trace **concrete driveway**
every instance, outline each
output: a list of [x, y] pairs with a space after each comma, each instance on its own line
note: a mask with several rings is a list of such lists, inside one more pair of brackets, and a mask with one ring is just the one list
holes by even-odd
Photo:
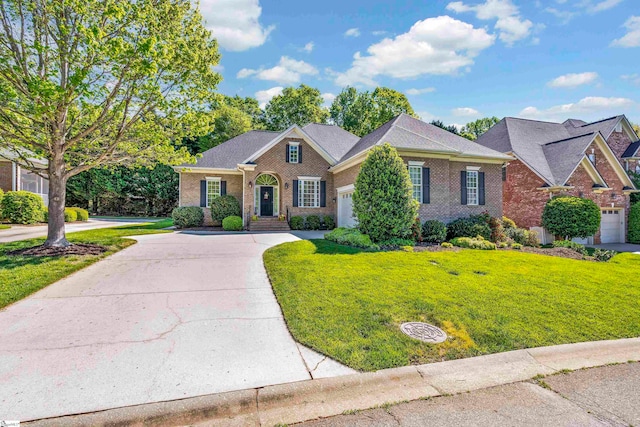
[[28, 420], [187, 397], [349, 373], [353, 371], [297, 345], [288, 332], [262, 263], [262, 253], [270, 246], [299, 239], [291, 234], [245, 234], [208, 236], [174, 233], [139, 237], [139, 243], [58, 282], [0, 312], [0, 419]]
[[[80, 222], [65, 224], [66, 233], [81, 231], [127, 225], [130, 225], [143, 222], [153, 222], [157, 219], [143, 219], [145, 218], [135, 219], [130, 218], [121, 220], [115, 219], [91, 219], [85, 222]], [[47, 225], [33, 225], [27, 226], [13, 225], [10, 229], [0, 230], [0, 243], [5, 243], [41, 237], [46, 237], [47, 233]]]
[[609, 250], [613, 250], [619, 252], [628, 252], [633, 253], [640, 254], [640, 244], [622, 243], [613, 243], [611, 244], [589, 245], [590, 247]]

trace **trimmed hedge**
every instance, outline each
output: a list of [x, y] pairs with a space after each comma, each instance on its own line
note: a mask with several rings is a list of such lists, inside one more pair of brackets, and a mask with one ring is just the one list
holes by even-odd
[[595, 234], [600, 227], [601, 217], [601, 211], [597, 204], [591, 200], [577, 197], [565, 196], [562, 196], [551, 199], [546, 204], [542, 216], [542, 226], [551, 233], [569, 240], [573, 238], [586, 238]]
[[78, 216], [76, 211], [74, 209], [70, 208], [65, 208], [64, 211], [64, 218], [65, 222], [74, 222], [78, 220]]
[[223, 230], [228, 231], [241, 231], [243, 230], [243, 226], [242, 219], [240, 216], [228, 216], [222, 220], [222, 224]]
[[335, 221], [333, 217], [329, 215], [325, 215], [324, 217], [323, 215], [323, 223], [324, 225], [327, 230], [333, 230], [335, 227]]
[[77, 215], [77, 221], [88, 221], [89, 217], [89, 215], [88, 211], [82, 208], [76, 207], [72, 207], [68, 209], [70, 209], [75, 211]]
[[239, 201], [235, 197], [231, 195], [224, 195], [219, 197], [214, 198], [211, 204], [210, 208], [212, 220], [215, 222], [221, 222], [226, 218], [232, 216], [241, 216], [241, 209]]
[[325, 239], [332, 241], [336, 243], [355, 247], [370, 250], [378, 250], [379, 246], [373, 243], [368, 235], [363, 234], [358, 229], [340, 227], [326, 234], [325, 235]]
[[9, 191], [2, 198], [1, 205], [2, 217], [6, 218], [10, 223], [17, 224], [32, 224], [44, 221], [44, 211], [45, 207], [41, 197], [33, 193], [26, 191]]
[[447, 229], [446, 225], [442, 222], [438, 220], [426, 220], [422, 227], [422, 237], [424, 242], [433, 243], [441, 243], [445, 241], [447, 236]]
[[491, 229], [488, 223], [490, 216], [486, 215], [476, 215], [465, 218], [459, 218], [450, 222], [447, 226], [447, 239], [450, 240], [457, 237], [471, 237], [482, 236], [485, 240], [489, 240], [491, 236]]
[[628, 242], [636, 244], [640, 244], [640, 201], [631, 206], [629, 215], [628, 234]]
[[204, 215], [203, 210], [199, 207], [178, 207], [173, 209], [172, 213], [172, 217], [174, 224], [177, 228], [182, 228], [199, 227], [203, 225], [204, 219]]
[[462, 237], [454, 238], [449, 242], [455, 246], [470, 249], [491, 250], [496, 250], [496, 244], [485, 239], [481, 236], [477, 236], [476, 238]]
[[321, 223], [320, 217], [316, 215], [310, 215], [306, 217], [306, 228], [312, 230], [316, 230], [320, 229]]
[[553, 247], [557, 247], [568, 248], [573, 250], [583, 255], [587, 255], [587, 252], [584, 245], [568, 240], [558, 240], [553, 242]]
[[290, 220], [290, 228], [293, 230], [303, 230], [304, 228], [304, 218], [301, 216], [292, 216]]

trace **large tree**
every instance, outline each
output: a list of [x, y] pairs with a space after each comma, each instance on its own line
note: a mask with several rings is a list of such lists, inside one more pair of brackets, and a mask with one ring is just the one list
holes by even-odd
[[372, 92], [358, 92], [354, 87], [346, 87], [336, 98], [330, 108], [331, 118], [335, 124], [350, 132], [360, 136], [366, 135], [401, 113], [416, 116], [414, 111], [405, 95], [397, 91], [383, 87], [378, 87]]
[[264, 116], [265, 125], [268, 130], [278, 131], [282, 131], [295, 124], [300, 126], [304, 126], [310, 123], [326, 123], [327, 119], [329, 115], [327, 109], [323, 107], [323, 99], [319, 90], [302, 84], [298, 88], [288, 87], [283, 90], [282, 94], [274, 97], [266, 106]]
[[476, 120], [472, 122], [467, 123], [461, 130], [461, 135], [471, 140], [475, 140], [483, 134], [500, 121], [499, 117], [487, 117]]
[[[185, 147], [177, 148], [171, 143], [189, 135], [207, 134], [210, 116], [205, 111], [215, 98], [213, 90], [221, 78], [212, 68], [219, 60], [217, 45], [203, 25], [200, 13], [188, 0], [3, 0], [0, 4], [0, 138], [2, 145], [19, 156], [21, 165], [49, 180], [49, 222], [46, 246], [68, 246], [64, 229], [64, 211], [67, 179], [95, 167], [108, 164], [148, 166], [158, 161], [169, 165], [194, 160]], [[30, 155], [48, 159], [48, 167], [42, 170], [29, 160]]]
[[449, 132], [453, 133], [457, 135], [461, 135], [458, 129], [455, 125], [446, 125], [440, 120], [433, 120], [429, 123], [435, 126], [439, 127]]

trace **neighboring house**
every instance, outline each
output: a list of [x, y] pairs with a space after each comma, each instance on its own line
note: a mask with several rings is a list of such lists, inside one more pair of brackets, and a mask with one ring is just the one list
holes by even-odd
[[[43, 198], [45, 205], [48, 204], [49, 181], [35, 174], [20, 166], [17, 160], [17, 155], [5, 150], [0, 150], [0, 187], [4, 192], [11, 191], [29, 191], [37, 194]], [[32, 158], [28, 158], [29, 162], [44, 167], [48, 166], [46, 160]]]
[[635, 171], [638, 166], [638, 137], [624, 115], [590, 123], [571, 118], [563, 123], [546, 122], [513, 118], [505, 118], [480, 137], [476, 143], [513, 156], [517, 159], [508, 163], [503, 172], [504, 214], [515, 221], [518, 226], [537, 230], [543, 243], [550, 243], [555, 238], [541, 227], [541, 217], [546, 202], [554, 196], [566, 194], [591, 199], [601, 208], [602, 216], [601, 229], [595, 235], [580, 241], [591, 244], [626, 242], [627, 222], [631, 193], [637, 191], [626, 170]]
[[199, 206], [205, 209], [205, 219], [211, 224], [209, 208], [212, 199], [225, 193], [233, 195], [242, 203], [244, 223], [252, 229], [261, 229], [260, 222], [270, 222], [269, 218], [285, 215], [287, 219], [295, 215], [333, 215], [337, 220], [338, 226], [355, 226], [352, 208], [352, 198], [356, 177], [367, 154], [374, 146], [388, 143], [394, 146], [407, 164], [413, 185], [414, 196], [420, 203], [420, 216], [422, 220], [437, 219], [444, 221], [487, 211], [494, 216], [502, 216], [502, 193], [501, 172], [503, 164], [512, 158], [402, 113], [370, 134], [360, 138], [336, 126], [319, 124], [310, 124], [303, 127], [293, 126], [283, 132], [249, 131], [205, 152], [195, 165], [186, 164], [175, 168], [180, 174], [180, 206]]

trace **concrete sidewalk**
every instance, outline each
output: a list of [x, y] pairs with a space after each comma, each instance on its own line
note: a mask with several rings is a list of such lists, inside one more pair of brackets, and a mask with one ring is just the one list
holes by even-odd
[[640, 424], [640, 363], [630, 363], [601, 367], [554, 375], [529, 381], [510, 384], [456, 395], [409, 402], [362, 411], [353, 411], [348, 414], [297, 424], [305, 427], [424, 426], [439, 427], [484, 426], [635, 426]]

